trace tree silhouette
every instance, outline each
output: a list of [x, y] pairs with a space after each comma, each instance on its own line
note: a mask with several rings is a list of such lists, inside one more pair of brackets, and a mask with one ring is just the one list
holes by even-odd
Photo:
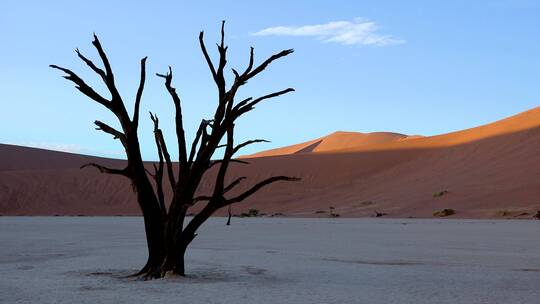
[[[219, 60], [216, 66], [208, 54], [204, 41], [204, 32], [200, 32], [199, 39], [200, 47], [218, 90], [218, 100], [214, 117], [208, 120], [202, 119], [189, 150], [186, 143], [180, 98], [172, 84], [173, 74], [170, 66], [167, 74], [155, 74], [164, 79], [165, 86], [172, 99], [175, 110], [175, 122], [178, 147], [178, 170], [174, 170], [172, 161], [157, 116], [150, 113], [154, 128], [154, 135], [159, 158], [158, 162], [153, 164], [153, 173], [146, 169], [141, 156], [138, 134], [139, 112], [146, 76], [146, 57], [140, 60], [140, 81], [134, 103], [133, 115], [131, 119], [124, 102], [115, 84], [115, 78], [109, 61], [96, 35], [92, 43], [100, 56], [104, 69], [98, 67], [78, 50], [76, 50], [78, 57], [100, 76], [111, 95], [111, 99], [106, 99], [92, 88], [73, 71], [56, 65], [50, 66], [65, 73], [64, 77], [74, 83], [76, 88], [85, 95], [108, 109], [117, 117], [122, 129], [118, 130], [99, 120], [95, 121], [96, 129], [108, 133], [121, 142], [127, 155], [127, 166], [121, 169], [110, 168], [94, 163], [86, 164], [81, 167], [94, 167], [103, 173], [126, 176], [131, 182], [143, 215], [148, 249], [148, 259], [146, 265], [135, 275], [146, 279], [162, 277], [168, 273], [185, 275], [184, 257], [185, 251], [196, 235], [197, 230], [216, 210], [243, 201], [264, 187], [279, 181], [295, 181], [299, 178], [284, 176], [274, 176], [258, 182], [236, 196], [229, 195], [231, 191], [247, 178], [242, 175], [226, 185], [226, 175], [231, 163], [247, 163], [233, 158], [239, 150], [248, 145], [264, 141], [259, 139], [251, 140], [235, 145], [234, 140], [235, 120], [254, 109], [260, 102], [294, 91], [292, 87], [256, 98], [250, 97], [236, 102], [235, 97], [241, 87], [264, 70], [274, 61], [293, 53], [292, 49], [285, 50], [273, 55], [257, 66], [254, 65], [254, 51], [251, 47], [248, 67], [241, 73], [233, 68], [234, 81], [227, 90], [224, 72], [227, 62], [226, 56], [228, 47], [224, 43], [224, 20], [221, 27], [221, 40], [217, 47], [219, 54]], [[197, 195], [197, 190], [205, 175], [210, 169], [216, 173], [212, 192], [204, 196]], [[187, 209], [199, 204], [205, 204], [185, 226], [184, 224]], [[164, 183], [172, 189], [172, 197], [168, 203], [165, 202]], [[222, 159], [213, 159], [214, 154], [218, 148], [225, 148]]]

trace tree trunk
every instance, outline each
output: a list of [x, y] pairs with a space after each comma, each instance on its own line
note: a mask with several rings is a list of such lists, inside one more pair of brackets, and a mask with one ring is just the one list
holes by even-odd
[[[138, 274], [141, 275], [149, 275], [154, 276], [163, 263], [166, 255], [165, 248], [165, 242], [164, 231], [165, 229], [161, 212], [155, 208], [149, 207], [148, 204], [141, 203], [141, 207], [143, 211], [143, 215], [145, 227], [145, 231], [148, 250], [148, 259], [146, 264]], [[139, 199], [144, 195], [139, 192]], [[143, 204], [146, 207], [142, 207]]]
[[[137, 201], [142, 212], [144, 221], [146, 238], [148, 251], [148, 259], [146, 265], [140, 270], [139, 275], [151, 277], [153, 278], [158, 277], [159, 270], [166, 256], [165, 219], [164, 212], [157, 201], [153, 188], [148, 179], [145, 172], [143, 163], [141, 157], [136, 157], [131, 162], [133, 170], [131, 174], [131, 180], [137, 195]], [[131, 144], [134, 142], [132, 149], [138, 150], [138, 140], [135, 136], [135, 139], [129, 138]]]
[[185, 276], [185, 268], [184, 257], [186, 248], [177, 248], [169, 252], [160, 268], [160, 277], [164, 277], [164, 276], [169, 274], [176, 275]]
[[[153, 222], [158, 222], [162, 225], [155, 225], [155, 229], [146, 229], [149, 251], [149, 259], [146, 266], [137, 274], [145, 279], [161, 278], [169, 274], [184, 276], [185, 272], [184, 256], [188, 245], [191, 240], [186, 242], [183, 230], [184, 219], [186, 211], [185, 208], [179, 208], [177, 207], [172, 209], [168, 215], [161, 214], [159, 218], [147, 216], [145, 214], [145, 219], [148, 218]], [[176, 202], [177, 198], [175, 196], [172, 203], [175, 206], [184, 206], [187, 205]], [[154, 248], [159, 249], [157, 252]]]

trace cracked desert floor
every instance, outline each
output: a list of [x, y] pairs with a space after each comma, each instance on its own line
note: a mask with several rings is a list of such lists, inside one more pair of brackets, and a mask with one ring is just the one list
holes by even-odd
[[225, 218], [213, 218], [205, 224], [187, 254], [187, 277], [143, 282], [123, 278], [144, 264], [146, 252], [142, 219], [138, 217], [0, 217], [0, 303], [386, 303], [537, 303], [540, 293], [540, 243], [537, 238], [540, 222], [523, 220], [337, 219], [250, 218], [233, 218], [232, 226], [225, 226]]

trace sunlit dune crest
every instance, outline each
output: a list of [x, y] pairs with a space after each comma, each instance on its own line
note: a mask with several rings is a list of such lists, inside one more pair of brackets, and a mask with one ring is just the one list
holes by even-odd
[[243, 156], [245, 158], [262, 157], [269, 156], [295, 154], [308, 153], [334, 152], [336, 151], [348, 149], [360, 149], [369, 146], [402, 141], [412, 138], [403, 134], [388, 132], [376, 132], [368, 133], [352, 132], [338, 131], [325, 136], [302, 143], [280, 148], [273, 149], [257, 153], [251, 155]]
[[502, 135], [534, 128], [540, 126], [540, 106], [528, 111], [482, 126], [445, 134], [433, 136], [410, 135], [388, 132], [375, 132], [371, 133], [349, 132], [338, 131], [323, 137], [299, 144], [264, 151], [242, 157], [248, 158], [305, 153], [327, 153], [368, 151], [424, 148], [434, 148], [447, 147], [484, 139], [495, 136]]

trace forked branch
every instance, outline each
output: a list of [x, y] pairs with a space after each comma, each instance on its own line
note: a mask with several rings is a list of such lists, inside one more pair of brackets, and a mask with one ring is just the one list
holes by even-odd
[[169, 65], [169, 70], [167, 74], [156, 74], [157, 76], [165, 79], [165, 86], [171, 97], [173, 101], [175, 108], [175, 117], [176, 133], [178, 142], [179, 156], [179, 165], [182, 166], [187, 162], [187, 156], [186, 147], [185, 134], [183, 124], [181, 101], [175, 89], [172, 85], [172, 79], [173, 75], [172, 73], [172, 69]]
[[245, 113], [254, 109], [255, 105], [256, 105], [265, 100], [273, 98], [295, 91], [293, 88], [288, 88], [283, 90], [265, 95], [261, 97], [257, 98], [253, 100], [249, 99], [247, 99], [240, 103], [236, 105], [233, 109], [236, 115], [240, 116]]
[[74, 83], [76, 88], [81, 92], [88, 97], [104, 106], [109, 109], [113, 109], [110, 101], [103, 97], [84, 82], [77, 74], [70, 70], [56, 65], [50, 65], [50, 67], [56, 69], [60, 70], [68, 75], [62, 77]]
[[84, 62], [96, 73], [104, 80], [102, 81], [106, 81], [106, 76], [107, 78], [105, 71], [104, 71], [96, 66], [92, 61], [87, 58], [80, 52], [78, 48], [76, 50], [77, 56]]
[[199, 147], [199, 152], [202, 151], [201, 147], [203, 147], [207, 144], [208, 138], [208, 134], [206, 130], [208, 126], [212, 126], [213, 120], [209, 120], [203, 119], [202, 120], [197, 131], [195, 138], [191, 146], [190, 155], [189, 154], [188, 164], [192, 163], [196, 154], [197, 148], [198, 145]]
[[164, 198], [163, 184], [164, 164], [164, 155], [161, 143], [160, 135], [161, 131], [159, 128], [159, 119], [151, 113], [150, 114], [151, 118], [154, 124], [154, 135], [156, 146], [158, 153], [159, 162], [157, 166], [153, 163], [154, 170], [154, 174], [150, 174], [153, 178], [155, 182], [156, 186], [156, 191], [159, 204], [161, 209], [164, 214], [167, 212], [165, 207]]
[[112, 85], [114, 85], [114, 74], [113, 74], [111, 66], [107, 57], [96, 34], [94, 33], [93, 35], [94, 39], [92, 43], [98, 52], [99, 55], [104, 65], [106, 74], [106, 81]]
[[167, 173], [171, 189], [176, 189], [176, 182], [174, 174], [172, 162], [162, 132], [159, 128], [159, 120], [157, 116], [151, 113], [150, 112], [150, 117], [154, 124], [154, 130], [156, 143], [159, 147], [158, 151], [160, 151], [162, 155], [165, 160], [167, 168]]
[[[287, 49], [273, 55], [266, 60], [252, 71], [247, 74], [247, 79], [249, 79], [255, 76], [261, 72], [266, 69], [266, 67], [272, 63], [274, 61], [278, 59], [286, 56], [294, 52], [294, 49]], [[253, 50], [252, 48], [251, 54], [251, 58], [253, 57]], [[251, 61], [252, 59], [250, 59], [250, 63]]]

